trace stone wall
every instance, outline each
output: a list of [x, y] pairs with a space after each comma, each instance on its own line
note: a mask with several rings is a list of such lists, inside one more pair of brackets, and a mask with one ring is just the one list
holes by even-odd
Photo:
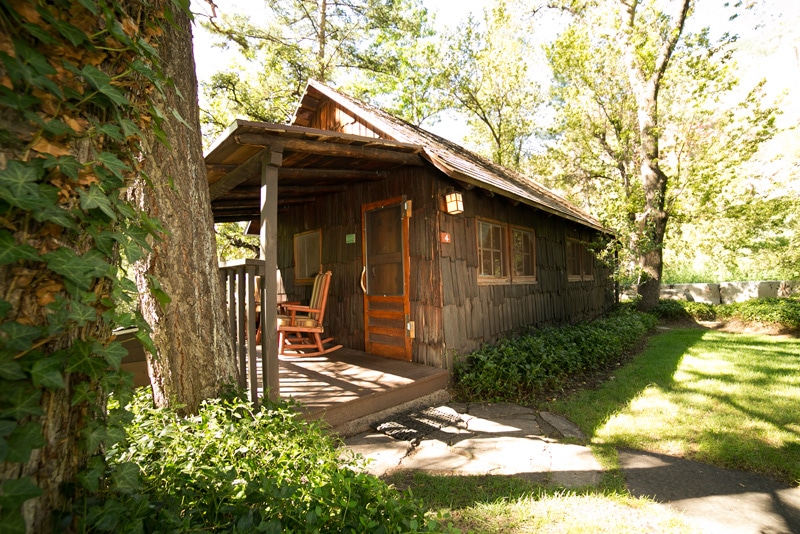
[[800, 295], [800, 281], [762, 281], [758, 282], [726, 282], [714, 284], [664, 284], [661, 288], [661, 298], [683, 300], [708, 303], [713, 304], [741, 302], [753, 299], [795, 296]]

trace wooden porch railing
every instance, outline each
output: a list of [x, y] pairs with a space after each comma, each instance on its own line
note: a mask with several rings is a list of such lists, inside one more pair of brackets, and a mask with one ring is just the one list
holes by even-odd
[[[219, 263], [223, 289], [225, 292], [234, 350], [236, 355], [239, 374], [239, 386], [248, 390], [251, 401], [257, 404], [259, 386], [263, 387], [263, 376], [264, 362], [260, 360], [256, 340], [256, 307], [265, 301], [263, 283], [257, 289], [256, 278], [264, 275], [264, 261], [255, 259], [241, 259]], [[262, 316], [259, 321], [264, 321], [262, 308]], [[265, 356], [265, 348], [260, 352]]]

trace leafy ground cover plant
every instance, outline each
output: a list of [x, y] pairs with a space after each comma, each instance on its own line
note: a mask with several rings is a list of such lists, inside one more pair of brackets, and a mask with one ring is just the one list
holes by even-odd
[[746, 323], [755, 323], [772, 326], [795, 331], [800, 329], [800, 298], [769, 298], [767, 299], [754, 299], [742, 302], [717, 305], [706, 303], [677, 300], [662, 299], [659, 304], [652, 312], [660, 318], [670, 320], [691, 319], [699, 321], [738, 321]]
[[527, 402], [546, 390], [556, 389], [569, 377], [591, 372], [609, 364], [637, 345], [643, 337], [657, 322], [652, 315], [635, 312], [628, 308], [622, 308], [611, 316], [588, 323], [538, 330], [525, 335], [501, 340], [493, 344], [488, 344], [467, 356], [456, 364], [454, 372], [457, 393], [462, 397], [478, 401], [492, 401]]
[[195, 417], [178, 417], [173, 410], [152, 408], [150, 396], [139, 394], [130, 407], [134, 417], [127, 427], [129, 442], [112, 447], [108, 455], [111, 471], [106, 478], [114, 481], [115, 492], [98, 492], [98, 498], [86, 502], [83, 524], [87, 530], [123, 532], [182, 532], [195, 531], [230, 532], [439, 532], [441, 527], [436, 521], [425, 517], [423, 508], [411, 498], [358, 468], [360, 460], [354, 457], [343, 457], [333, 440], [315, 423], [305, 422], [287, 403], [273, 404], [254, 410], [251, 404], [235, 397], [206, 401]]

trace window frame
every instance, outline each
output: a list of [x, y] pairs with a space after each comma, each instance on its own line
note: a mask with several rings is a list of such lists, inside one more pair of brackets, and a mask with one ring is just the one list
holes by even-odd
[[[595, 257], [592, 251], [588, 247], [586, 242], [571, 238], [566, 238], [566, 265], [567, 281], [572, 282], [589, 281], [594, 280]], [[573, 262], [577, 259], [577, 263], [578, 273], [571, 272]], [[577, 256], [575, 251], [577, 248]]]
[[[298, 285], [309, 285], [313, 284], [315, 278], [318, 273], [322, 272], [322, 233], [321, 228], [293, 234], [294, 283]], [[306, 258], [305, 255], [310, 250], [316, 250], [316, 258]], [[314, 268], [310, 263], [316, 260], [316, 271], [312, 273], [308, 271]], [[317, 244], [313, 243], [316, 238]]]
[[[535, 283], [538, 281], [537, 256], [537, 245], [536, 234], [534, 229], [516, 225], [509, 225], [510, 235], [511, 233], [510, 254], [511, 268], [509, 269], [512, 283]], [[531, 247], [531, 252], [530, 250], [532, 274], [515, 275], [516, 252], [515, 247], [514, 232], [520, 232], [530, 235]]]
[[[538, 261], [536, 233], [533, 228], [510, 224], [490, 219], [476, 218], [475, 232], [476, 238], [477, 265], [476, 272], [478, 285], [534, 284], [538, 282]], [[494, 252], [499, 250], [483, 246], [481, 236], [481, 225], [489, 225], [500, 230], [501, 245], [499, 251], [501, 255], [501, 263], [503, 270], [501, 277], [482, 273], [484, 251]], [[530, 235], [531, 247], [530, 251], [532, 275], [514, 275], [516, 254], [514, 238], [514, 232], [521, 232]]]

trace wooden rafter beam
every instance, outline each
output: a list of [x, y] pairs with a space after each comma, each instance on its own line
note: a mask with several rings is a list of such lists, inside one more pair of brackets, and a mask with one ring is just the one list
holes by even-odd
[[221, 196], [243, 182], [255, 176], [259, 176], [261, 165], [262, 151], [259, 151], [250, 157], [250, 158], [216, 182], [210, 184], [209, 189], [210, 199], [213, 200]]
[[[381, 143], [377, 138], [373, 146], [365, 146], [350, 144], [335, 143], [305, 139], [277, 139], [273, 136], [261, 134], [241, 134], [234, 137], [236, 142], [241, 145], [257, 146], [262, 147], [271, 146], [278, 144], [282, 145], [286, 151], [301, 152], [336, 157], [345, 157], [357, 159], [366, 159], [402, 165], [422, 166], [424, 163], [420, 156], [420, 150], [388, 143]], [[376, 148], [375, 145], [381, 145], [385, 148]]]
[[379, 180], [387, 177], [388, 173], [384, 171], [373, 171], [342, 169], [294, 168], [285, 167], [280, 169], [279, 176], [282, 179], [316, 179], [321, 178], [336, 179], [359, 180]]

